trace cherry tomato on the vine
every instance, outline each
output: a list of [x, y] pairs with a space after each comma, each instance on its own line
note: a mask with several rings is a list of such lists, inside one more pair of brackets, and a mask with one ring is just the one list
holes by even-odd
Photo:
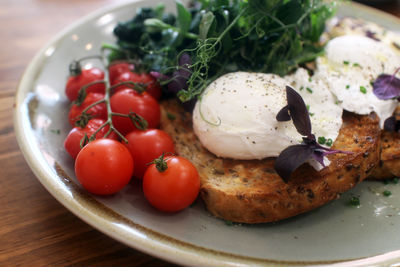
[[[115, 85], [122, 82], [126, 82], [130, 81], [136, 83], [143, 84], [147, 93], [148, 93], [152, 96], [158, 101], [161, 97], [162, 90], [161, 87], [155, 78], [149, 74], [143, 73], [139, 74], [134, 72], [127, 71], [122, 73], [113, 80], [111, 84]], [[113, 92], [115, 93], [126, 88], [126, 86], [122, 85], [114, 89]]]
[[[148, 124], [148, 128], [155, 128], [159, 126], [160, 120], [160, 107], [157, 101], [151, 96], [147, 92], [139, 93], [131, 89], [125, 89], [116, 93], [111, 97], [110, 102], [111, 107], [112, 111], [116, 113], [127, 114], [133, 112], [142, 117], [146, 120]], [[112, 120], [114, 127], [124, 135], [132, 131], [137, 129], [134, 125], [129, 118], [114, 115]]]
[[[79, 117], [82, 113], [83, 110], [92, 104], [103, 99], [104, 99], [105, 95], [101, 93], [93, 93], [94, 92], [87, 94], [87, 95], [84, 100], [80, 105], [74, 104], [72, 105], [68, 116], [69, 122], [71, 126], [75, 126], [75, 122], [79, 119]], [[87, 112], [91, 117], [100, 119], [107, 120], [107, 108], [105, 104], [106, 103], [100, 103], [90, 108]]]
[[[85, 135], [89, 138], [93, 134], [105, 123], [105, 120], [99, 119], [93, 119], [88, 122], [85, 128], [75, 127], [70, 131], [66, 138], [64, 142], [64, 146], [66, 150], [71, 156], [71, 157], [75, 159], [80, 151], [82, 146], [80, 146], [81, 142]], [[98, 132], [95, 137], [97, 139], [103, 138], [108, 131], [110, 127], [107, 125]], [[118, 138], [115, 132], [111, 132], [106, 138], [117, 140]]]
[[112, 63], [111, 64], [108, 69], [109, 69], [109, 79], [111, 82], [112, 83], [114, 79], [115, 79], [120, 75], [125, 72], [133, 72], [135, 68], [134, 64], [126, 62], [121, 62], [117, 61]]
[[153, 164], [148, 167], [143, 178], [143, 190], [146, 198], [150, 203], [153, 206], [159, 210], [167, 212], [174, 212], [182, 210], [192, 204], [197, 197], [200, 189], [200, 181], [198, 173], [194, 165], [187, 159], [178, 156], [166, 157], [165, 161], [167, 164], [167, 169], [161, 172], [156, 168], [156, 164]]
[[95, 194], [102, 195], [114, 194], [128, 184], [132, 176], [134, 168], [134, 162], [128, 149], [124, 145], [117, 141], [109, 139], [98, 139], [91, 142], [81, 149], [77, 157], [75, 163], [75, 171], [77, 178], [84, 188], [90, 192]]
[[128, 141], [126, 145], [129, 150], [130, 151], [135, 163], [134, 177], [139, 178], [143, 178], [144, 173], [147, 168], [152, 161], [160, 156], [164, 153], [175, 153], [174, 143], [171, 137], [165, 132], [161, 130], [157, 129], [149, 129], [145, 131], [135, 131], [131, 132], [125, 136]]
[[[74, 101], [77, 99], [79, 91], [82, 87], [92, 82], [104, 80], [104, 73], [101, 69], [95, 68], [91, 68], [89, 69], [82, 69], [81, 73], [75, 76], [71, 76], [68, 78], [65, 90], [66, 95], [70, 101]], [[101, 93], [105, 94], [105, 86], [102, 82], [98, 84], [94, 84], [88, 87], [86, 90], [87, 93], [92, 92]]]

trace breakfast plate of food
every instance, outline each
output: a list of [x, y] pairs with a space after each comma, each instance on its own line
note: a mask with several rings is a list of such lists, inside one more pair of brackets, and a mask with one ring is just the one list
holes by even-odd
[[84, 18], [55, 36], [35, 57], [25, 71], [16, 93], [14, 119], [18, 142], [26, 160], [41, 183], [65, 207], [92, 226], [125, 244], [154, 256], [183, 265], [234, 266], [248, 264], [289, 266], [334, 264], [339, 265], [394, 264], [400, 262], [400, 188], [398, 177], [400, 173], [400, 131], [398, 100], [400, 96], [400, 19], [359, 4], [337, 1], [164, 1], [142, 0], [106, 7]]

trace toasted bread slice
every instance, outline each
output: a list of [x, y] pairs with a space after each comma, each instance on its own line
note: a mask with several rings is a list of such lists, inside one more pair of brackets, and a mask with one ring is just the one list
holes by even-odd
[[161, 128], [172, 136], [175, 142], [177, 154], [187, 158], [197, 167], [201, 181], [201, 196], [210, 212], [217, 217], [234, 222], [247, 223], [260, 223], [277, 221], [306, 212], [321, 206], [336, 198], [342, 193], [348, 190], [367, 177], [378, 163], [379, 159], [380, 133], [377, 116], [373, 114], [369, 116], [361, 116], [345, 112], [343, 118], [344, 122], [338, 138], [334, 143], [333, 148], [353, 152], [352, 154], [335, 154], [328, 157], [331, 162], [329, 166], [318, 172], [306, 163], [294, 172], [291, 179], [287, 184], [277, 175], [274, 169], [274, 158], [247, 161], [218, 158], [206, 150], [201, 144], [192, 130], [191, 114], [184, 111], [175, 99], [162, 102], [162, 113]]
[[[382, 131], [381, 136], [381, 147], [380, 160], [378, 165], [376, 169], [372, 173], [370, 178], [375, 179], [386, 179], [400, 176], [400, 133], [396, 132], [392, 132]], [[395, 111], [396, 120], [400, 120], [400, 106], [398, 106]]]

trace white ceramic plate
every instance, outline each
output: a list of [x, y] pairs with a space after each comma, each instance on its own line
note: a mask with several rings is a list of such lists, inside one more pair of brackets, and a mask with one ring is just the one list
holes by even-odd
[[[244, 264], [262, 264], [286, 266], [332, 264], [344, 265], [385, 264], [400, 262], [400, 185], [385, 185], [380, 182], [364, 182], [354, 190], [343, 195], [340, 199], [314, 211], [279, 223], [256, 225], [239, 225], [229, 226], [223, 221], [209, 215], [200, 200], [193, 206], [178, 214], [168, 215], [156, 211], [148, 205], [141, 192], [140, 186], [134, 183], [113, 197], [97, 197], [85, 192], [76, 181], [73, 169], [73, 162], [63, 148], [63, 141], [70, 128], [67, 122], [68, 103], [64, 94], [64, 86], [67, 76], [68, 64], [71, 60], [90, 54], [97, 54], [103, 41], [113, 43], [112, 29], [118, 21], [126, 21], [132, 17], [137, 7], [157, 4], [158, 0], [132, 2], [105, 8], [81, 20], [63, 31], [50, 41], [35, 57], [28, 67], [21, 81], [16, 96], [15, 117], [15, 129], [20, 147], [28, 163], [40, 181], [53, 196], [72, 212], [94, 227], [112, 237], [136, 249], [172, 262], [188, 265], [225, 265], [236, 266]], [[352, 15], [375, 21], [392, 30], [400, 31], [400, 21], [386, 14], [358, 5], [353, 4], [340, 9], [339, 15]], [[346, 204], [352, 195], [360, 196], [362, 205], [358, 208], [350, 207]], [[381, 193], [386, 189], [392, 191], [392, 197], [384, 197]], [[165, 1], [170, 11], [174, 10], [173, 1]]]

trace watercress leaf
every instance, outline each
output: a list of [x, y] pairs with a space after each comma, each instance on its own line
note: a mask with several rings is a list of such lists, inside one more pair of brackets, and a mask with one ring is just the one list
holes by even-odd
[[301, 96], [294, 89], [289, 86], [286, 86], [286, 90], [288, 106], [289, 111], [294, 125], [296, 129], [301, 135], [306, 136], [311, 136], [311, 123], [309, 114], [306, 106]]
[[281, 109], [276, 116], [276, 120], [280, 122], [286, 121], [290, 121], [291, 119], [289, 112], [289, 108], [287, 105]]
[[203, 16], [199, 26], [199, 39], [204, 40], [208, 37], [208, 34], [211, 26], [215, 19], [215, 17], [213, 13], [209, 11], [210, 12], [205, 13]]
[[399, 79], [394, 75], [382, 74], [378, 76], [378, 78], [374, 81], [373, 86], [373, 93], [380, 99], [385, 100], [395, 98], [400, 96], [400, 79]]
[[283, 150], [278, 157], [275, 162], [274, 168], [281, 178], [286, 182], [288, 182], [292, 173], [301, 165], [307, 161], [312, 155], [314, 151], [308, 145], [300, 144], [296, 145], [290, 146]]

